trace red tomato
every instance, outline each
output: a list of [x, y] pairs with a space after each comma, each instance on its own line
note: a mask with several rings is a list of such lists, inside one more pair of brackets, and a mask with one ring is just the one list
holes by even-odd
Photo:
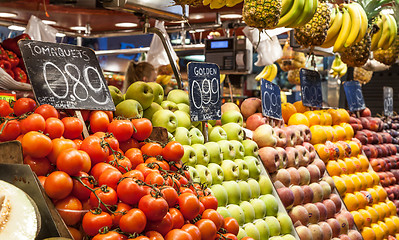
[[135, 169], [139, 164], [144, 163], [144, 161], [142, 153], [140, 149], [136, 148], [132, 148], [126, 151], [125, 152], [125, 156], [130, 160], [132, 164], [132, 168]]
[[126, 141], [131, 138], [131, 137], [133, 133], [133, 124], [131, 121], [127, 120], [113, 120], [108, 126], [107, 132], [109, 132], [113, 134], [116, 139], [121, 142]]
[[36, 158], [42, 158], [48, 155], [51, 151], [53, 147], [53, 144], [50, 138], [43, 134], [39, 132], [33, 131], [30, 132], [25, 134], [23, 138], [22, 139], [22, 146], [24, 154]]
[[200, 202], [199, 201], [200, 206], [200, 210], [199, 214], [202, 215], [205, 210], [205, 209], [204, 205]]
[[66, 138], [71, 139], [75, 139], [80, 137], [83, 131], [83, 124], [78, 118], [74, 117], [66, 117], [62, 119], [62, 121], [64, 125], [64, 132], [63, 136]]
[[180, 229], [174, 229], [168, 233], [165, 237], [165, 240], [175, 240], [177, 239], [182, 240], [193, 240], [193, 239], [190, 234]]
[[132, 138], [131, 138], [126, 141], [119, 142], [119, 146], [122, 151], [125, 152], [132, 148], [139, 148], [139, 144], [138, 141]]
[[180, 190], [180, 194], [187, 193], [194, 194], [193, 190], [189, 189], [191, 188], [183, 187], [182, 187], [178, 190]]
[[149, 240], [149, 238], [145, 236], [139, 236], [135, 238], [130, 238], [126, 240]]
[[4, 117], [8, 116], [14, 112], [14, 111], [10, 106], [9, 102], [3, 99], [1, 99], [0, 102], [0, 117]]
[[38, 179], [41, 184], [43, 187], [44, 189], [44, 185], [47, 178], [46, 176], [38, 176]]
[[167, 161], [179, 162], [183, 156], [184, 154], [184, 150], [183, 146], [179, 143], [175, 141], [171, 141], [173, 142], [170, 142], [163, 148], [162, 153], [163, 158]]
[[80, 149], [88, 153], [92, 162], [92, 165], [102, 162], [105, 162], [106, 160], [109, 155], [109, 150], [106, 146], [102, 146], [102, 141], [99, 137], [91, 135], [83, 140]]
[[78, 149], [75, 143], [72, 140], [66, 139], [57, 138], [52, 140], [53, 147], [51, 151], [48, 155], [47, 158], [55, 165], [59, 154], [64, 150], [70, 148]]
[[106, 233], [105, 234], [99, 233], [92, 238], [92, 240], [121, 240], [123, 239], [121, 235], [118, 233], [114, 231], [110, 231]]
[[91, 170], [91, 174], [98, 182], [98, 180], [100, 176], [105, 170], [110, 168], [116, 170], [117, 170], [116, 168], [109, 164], [107, 163], [102, 162], [95, 164]]
[[222, 215], [215, 210], [213, 209], [208, 209], [204, 211], [202, 215], [202, 219], [209, 219], [214, 222], [215, 225], [218, 231], [224, 224], [224, 219]]
[[164, 170], [170, 170], [169, 165], [166, 161], [159, 161], [157, 158], [153, 157], [149, 157], [145, 162], [146, 164], [151, 163], [155, 163], [157, 164], [153, 164], [154, 168], [158, 169], [162, 168]]
[[95, 190], [97, 196], [97, 198], [93, 192], [90, 195], [90, 204], [93, 206], [99, 206], [104, 211], [108, 210], [107, 209], [103, 204], [100, 204], [98, 198], [105, 204], [110, 205], [116, 205], [118, 201], [118, 199], [117, 194], [115, 190], [107, 186], [106, 187], [102, 187]]
[[80, 139], [74, 139], [73, 141], [76, 145], [77, 149], [80, 149], [80, 147], [83, 141]]
[[178, 205], [179, 203], [181, 213], [182, 213], [186, 220], [191, 220], [195, 218], [199, 214], [200, 210], [200, 203], [198, 199], [194, 194], [190, 193], [182, 193], [178, 198]]
[[216, 239], [220, 239], [233, 240], [238, 240], [237, 236], [231, 233], [230, 233], [221, 234], [224, 236], [222, 238], [220, 235], [219, 233], [217, 237], [216, 238]]
[[110, 148], [115, 151], [118, 151], [119, 149], [119, 142], [116, 138], [111, 136], [109, 137], [105, 137], [105, 132], [97, 132], [94, 134], [92, 134], [99, 137], [100, 138], [104, 138], [104, 140], [108, 143]]
[[117, 189], [117, 194], [120, 200], [125, 203], [133, 205], [137, 204], [140, 200], [145, 194], [143, 187], [137, 184], [134, 179], [130, 178], [125, 178], [118, 184]]
[[81, 171], [83, 170], [84, 164], [84, 160], [82, 155], [80, 151], [73, 148], [69, 148], [64, 150], [58, 155], [56, 164], [58, 169], [65, 172], [70, 175], [76, 175]]
[[90, 157], [86, 152], [82, 150], [78, 150], [82, 156], [83, 162], [83, 167], [82, 171], [86, 172], [86, 173], [90, 171], [91, 167], [91, 161]]
[[218, 206], [218, 202], [215, 196], [211, 195], [207, 195], [209, 196], [203, 196], [199, 198], [200, 202], [204, 205], [205, 209], [212, 209], [216, 210]]
[[85, 214], [82, 221], [82, 225], [83, 229], [87, 235], [92, 236], [94, 236], [98, 234], [100, 229], [105, 227], [109, 227], [109, 229], [112, 225], [112, 218], [109, 213], [103, 212], [102, 212], [98, 214], [93, 213], [89, 211], [89, 212]]
[[68, 196], [72, 191], [73, 187], [73, 183], [72, 179], [67, 173], [60, 171], [53, 171], [47, 178], [45, 182], [44, 187], [45, 191], [50, 198], [55, 199], [62, 199]]
[[51, 117], [54, 118], [59, 118], [59, 114], [57, 110], [52, 106], [48, 104], [44, 104], [40, 106], [34, 111], [34, 112], [43, 116], [44, 119], [46, 120]]
[[114, 120], [113, 119], [113, 111], [104, 111], [102, 112], [106, 113], [110, 121]]
[[138, 165], [135, 169], [141, 171], [146, 179], [147, 176], [148, 175], [153, 172], [158, 173], [160, 172], [156, 169], [149, 168], [146, 163], [142, 163]]
[[83, 236], [81, 232], [75, 228], [71, 227], [67, 227], [72, 236], [73, 239], [76, 240], [82, 240], [83, 238]]
[[146, 231], [156, 231], [160, 233], [164, 236], [171, 230], [172, 230], [173, 224], [171, 216], [168, 212], [160, 221], [147, 221], [147, 224]]
[[45, 122], [45, 128], [44, 133], [49, 135], [50, 138], [53, 139], [62, 137], [64, 132], [64, 125], [62, 121], [60, 119], [51, 117], [49, 118], [47, 118]]
[[123, 173], [125, 173], [131, 170], [132, 169], [132, 165], [130, 161], [127, 157], [123, 156], [115, 156], [111, 154], [107, 159], [107, 162], [116, 168]]
[[[17, 139], [17, 138], [21, 133], [21, 129], [20, 122], [16, 120], [12, 120], [10, 121], [4, 122], [0, 124], [0, 129], [4, 129], [3, 130], [3, 131], [0, 135], [0, 141], [8, 141]], [[6, 124], [6, 126], [3, 128], [4, 124]]]
[[180, 228], [190, 234], [193, 240], [201, 240], [201, 233], [198, 227], [192, 224], [186, 224]]
[[29, 115], [28, 117], [22, 120], [21, 121], [21, 133], [24, 134], [31, 131], [40, 131], [44, 132], [45, 130], [45, 119], [39, 114], [34, 113], [34, 114]]
[[169, 210], [169, 214], [171, 215], [173, 227], [171, 228], [175, 229], [179, 229], [184, 225], [184, 221], [185, 221], [183, 216], [179, 210], [175, 208], [170, 208]]
[[154, 172], [152, 172], [146, 176], [145, 181], [147, 184], [151, 184], [156, 186], [160, 186], [164, 185], [165, 181], [163, 177], [160, 173]]
[[56, 202], [55, 206], [65, 223], [70, 226], [77, 224], [81, 219], [82, 217], [82, 213], [78, 211], [74, 212], [69, 210], [82, 210], [82, 205], [80, 201], [76, 197], [72, 196], [69, 196], [65, 198]]
[[201, 219], [195, 224], [199, 229], [201, 233], [201, 238], [204, 239], [213, 239], [216, 237], [217, 229], [215, 225], [212, 220], [206, 219]]
[[109, 119], [107, 114], [102, 111], [92, 111], [90, 115], [90, 130], [92, 133], [101, 132], [106, 132], [109, 124], [110, 123], [110, 119]]
[[28, 155], [24, 157], [24, 164], [28, 164], [31, 167], [32, 171], [36, 173], [36, 175], [41, 176], [47, 175], [52, 168], [50, 162], [47, 158], [43, 157], [44, 158], [33, 158], [29, 155]]
[[[89, 119], [91, 112], [90, 110], [80, 110], [81, 112], [82, 117], [84, 122], [90, 121], [89, 120]], [[75, 113], [72, 109], [70, 112], [69, 110], [69, 114], [70, 116], [75, 114]]]
[[124, 232], [133, 234], [134, 233], [140, 233], [145, 229], [147, 222], [147, 220], [145, 214], [139, 209], [135, 208], [130, 210], [124, 215], [120, 218], [119, 226], [122, 231]]
[[139, 141], [143, 141], [149, 137], [151, 135], [152, 131], [152, 125], [151, 121], [145, 118], [142, 118], [138, 119], [133, 119], [132, 122], [134, 126], [134, 130], [135, 129], [132, 136], [133, 138]]
[[19, 116], [25, 113], [32, 112], [35, 110], [37, 105], [36, 104], [35, 100], [34, 100], [30, 98], [20, 98], [15, 102], [13, 107], [15, 116]]
[[164, 240], [163, 235], [156, 231], [148, 231], [147, 233], [146, 231], [146, 236], [151, 240]]
[[168, 211], [168, 205], [165, 199], [161, 198], [156, 198], [150, 195], [146, 195], [140, 199], [138, 207], [139, 207], [139, 209], [143, 211], [149, 221], [159, 221], [165, 216]]
[[113, 222], [113, 224], [115, 227], [119, 226], [119, 222], [121, 217], [128, 212], [131, 208], [131, 206], [127, 204], [120, 202], [117, 204], [117, 208], [114, 213], [111, 214]]
[[[90, 198], [91, 191], [83, 185], [76, 179], [73, 179], [73, 184], [72, 195], [73, 195], [81, 201], [85, 201]], [[89, 176], [86, 172], [80, 172], [78, 175], [78, 177], [82, 177], [81, 180], [81, 181], [89, 187], [92, 188], [94, 187], [92, 183], [91, 184], [88, 178], [85, 178]]]
[[224, 223], [223, 228], [229, 233], [233, 233], [231, 234], [237, 235], [239, 231], [239, 225], [236, 219], [232, 217], [226, 217], [228, 218], [224, 218]]
[[123, 177], [125, 178], [129, 177], [127, 178], [133, 178], [139, 180], [144, 181], [144, 176], [142, 172], [138, 170], [132, 170], [128, 172], [123, 174]]
[[143, 154], [148, 156], [155, 157], [162, 154], [162, 147], [159, 143], [151, 142], [150, 143], [146, 143], [145, 145], [141, 147], [141, 150]]
[[106, 185], [109, 187], [113, 188], [115, 191], [117, 188], [118, 183], [122, 177], [122, 173], [118, 170], [113, 169], [109, 168], [110, 169], [106, 169], [100, 176], [98, 180], [98, 182], [99, 186]]
[[171, 208], [175, 206], [177, 202], [178, 196], [177, 192], [174, 188], [169, 186], [166, 186], [161, 188], [161, 192], [163, 197], [167, 202], [169, 207]]

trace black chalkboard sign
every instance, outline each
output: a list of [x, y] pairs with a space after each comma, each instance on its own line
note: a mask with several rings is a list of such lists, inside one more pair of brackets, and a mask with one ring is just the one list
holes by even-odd
[[344, 84], [344, 88], [349, 108], [350, 111], [359, 111], [365, 109], [366, 107], [363, 96], [361, 86], [359, 82], [354, 80], [352, 81], [346, 81]]
[[217, 120], [221, 119], [221, 101], [220, 78], [220, 70], [218, 64], [206, 63], [202, 63], [190, 62], [187, 67], [188, 71], [189, 92], [190, 106], [190, 113], [192, 121], [196, 121]]
[[320, 74], [316, 71], [311, 70], [307, 69], [301, 69], [300, 72], [301, 90], [302, 98], [302, 102], [304, 106], [311, 107], [322, 107], [323, 101], [322, 94], [321, 81]]
[[387, 116], [393, 116], [393, 88], [391, 87], [385, 87], [384, 85], [383, 89], [384, 103], [384, 115]]
[[264, 79], [261, 79], [261, 90], [262, 108], [262, 112], [264, 116], [266, 116], [280, 120], [282, 119], [281, 100], [281, 91], [279, 87], [275, 84], [271, 82]]
[[65, 44], [60, 44], [27, 40], [20, 40], [19, 44], [26, 69], [33, 88], [36, 99], [40, 105], [45, 104], [49, 104], [53, 106], [57, 109], [75, 109], [98, 110], [105, 110], [114, 111], [115, 109], [108, 87], [97, 59], [93, 51], [89, 48]]

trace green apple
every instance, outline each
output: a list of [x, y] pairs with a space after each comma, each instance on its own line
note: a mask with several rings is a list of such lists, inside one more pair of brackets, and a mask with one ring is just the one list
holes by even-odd
[[231, 142], [234, 148], [235, 152], [235, 158], [242, 159], [244, 158], [244, 151], [245, 151], [243, 146], [240, 141], [234, 140], [229, 141]]
[[153, 91], [154, 97], [153, 103], [154, 102], [159, 103], [160, 105], [164, 98], [164, 91], [163, 87], [159, 84], [155, 82], [150, 82], [146, 83], [149, 84]]
[[289, 234], [284, 235], [282, 236], [282, 240], [296, 240], [296, 239], [293, 235]]
[[260, 233], [256, 226], [251, 222], [252, 223], [247, 223], [244, 227], [244, 229], [248, 236], [249, 237], [253, 238], [255, 240], [260, 240]]
[[242, 128], [239, 124], [235, 123], [228, 123], [222, 126], [222, 127], [225, 131], [227, 135], [227, 139], [230, 140], [234, 140], [243, 141], [244, 137], [244, 132]]
[[223, 218], [232, 217], [231, 214], [227, 208], [227, 207], [222, 206], [221, 208], [220, 205], [217, 209], [217, 212], [223, 216]]
[[245, 181], [238, 181], [238, 184], [240, 188], [241, 194], [241, 201], [249, 201], [252, 197], [251, 188], [250, 190], [249, 184]]
[[228, 211], [230, 212], [232, 217], [236, 219], [239, 225], [242, 226], [245, 222], [245, 215], [243, 209], [239, 206], [235, 204], [229, 204], [227, 207]]
[[268, 176], [264, 175], [260, 175], [258, 181], [260, 186], [261, 192], [262, 195], [271, 194], [272, 194], [273, 190], [273, 185], [271, 181]]
[[199, 175], [200, 181], [201, 183], [206, 185], [207, 186], [213, 185], [212, 184], [212, 175], [208, 168], [206, 166], [200, 165], [196, 165], [195, 168], [197, 171]]
[[260, 240], [268, 240], [270, 235], [270, 231], [269, 227], [266, 222], [262, 219], [259, 219], [255, 220], [254, 224], [258, 230], [260, 234]]
[[243, 126], [243, 117], [240, 112], [234, 110], [230, 110], [222, 113], [221, 120], [222, 125], [229, 123], [236, 123], [240, 125], [241, 126]]
[[241, 240], [243, 238], [248, 236], [244, 229], [241, 227], [239, 227], [239, 231], [237, 235], [237, 239]]
[[197, 158], [197, 164], [201, 164], [202, 165], [207, 166], [209, 162], [209, 154], [207, 148], [202, 144], [193, 144], [192, 147], [195, 150]]
[[154, 113], [158, 111], [163, 109], [158, 103], [154, 102], [152, 103], [151, 103], [150, 107], [148, 107], [145, 111], [144, 109], [143, 117], [151, 120], [153, 115], [154, 115]]
[[210, 161], [208, 162], [213, 163], [219, 164], [222, 162], [223, 158], [223, 157], [220, 146], [215, 142], [208, 142], [204, 144], [208, 151], [210, 157]]
[[191, 129], [190, 132], [191, 143], [194, 144], [204, 144], [204, 137], [202, 133], [199, 129], [194, 127], [194, 128]]
[[213, 196], [215, 196], [218, 201], [218, 205], [219, 207], [226, 206], [228, 202], [228, 194], [226, 190], [223, 186], [219, 184], [217, 184], [210, 186], [210, 188]]
[[268, 239], [270, 240], [284, 240], [284, 238], [280, 236], [274, 236], [270, 238]]
[[152, 118], [152, 123], [154, 127], [163, 127], [167, 129], [168, 131], [169, 132], [174, 133], [177, 127], [177, 119], [173, 112], [169, 110], [163, 110], [165, 109], [155, 112]]
[[182, 90], [178, 89], [173, 89], [175, 90], [171, 90], [168, 95], [167, 98], [168, 101], [171, 101], [177, 104], [179, 103], [183, 103], [189, 105], [189, 98], [188, 93]]
[[173, 134], [169, 132], [168, 133], [168, 142], [173, 141], [175, 141], [175, 138]]
[[239, 176], [239, 168], [237, 164], [234, 161], [230, 160], [223, 160], [221, 164], [221, 167], [224, 173], [224, 179], [227, 181], [233, 180], [237, 180]]
[[193, 182], [200, 182], [200, 179], [198, 171], [193, 167], [192, 166], [188, 166], [188, 171], [190, 174], [190, 178], [191, 178]]
[[264, 219], [267, 224], [268, 224], [270, 232], [270, 236], [276, 236], [280, 235], [281, 229], [280, 224], [276, 217], [272, 216], [268, 216]]
[[178, 105], [177, 103], [178, 110], [185, 112], [188, 114], [190, 114], [190, 109], [189, 105], [183, 103], [179, 103]]
[[174, 136], [176, 141], [183, 145], [191, 145], [191, 140], [190, 136], [189, 131], [187, 128], [183, 127], [177, 127], [175, 131]]
[[169, 101], [162, 101], [164, 102], [160, 102], [162, 103], [160, 104], [163, 109], [169, 110], [173, 112], [177, 111], [178, 109], [178, 107], [176, 103]]
[[213, 128], [215, 125], [217, 120], [208, 120], [208, 125], [211, 125]]
[[254, 208], [255, 212], [255, 218], [258, 219], [263, 219], [266, 215], [266, 210], [267, 212], [266, 205], [261, 199], [257, 198], [254, 198], [250, 200], [250, 202]]
[[216, 142], [223, 140], [227, 140], [227, 134], [224, 129], [220, 126], [216, 126], [212, 128], [211, 131], [208, 132], [209, 140], [209, 141]]
[[285, 213], [278, 213], [277, 216], [277, 218], [280, 224], [281, 228], [281, 234], [291, 234], [293, 229], [293, 226], [292, 221], [289, 215]]
[[247, 156], [251, 156], [258, 157], [258, 151], [259, 149], [257, 143], [249, 139], [244, 139], [246, 140], [242, 141], [242, 144], [244, 148], [244, 155]]
[[141, 105], [143, 109], [144, 110], [148, 108], [150, 106], [154, 99], [153, 89], [151, 87], [148, 83], [140, 81], [139, 81], [132, 83], [128, 88], [126, 92], [125, 99], [132, 99], [138, 101]]
[[208, 167], [209, 171], [211, 172], [212, 178], [213, 179], [212, 184], [219, 184], [223, 182], [224, 178], [224, 173], [222, 169], [219, 164], [213, 163], [209, 163], [207, 167]]
[[188, 129], [191, 125], [190, 115], [182, 111], [178, 110], [174, 112], [174, 113], [177, 119], [178, 123], [178, 127], [184, 127]]
[[260, 195], [260, 186], [257, 180], [251, 178], [247, 180], [248, 183], [251, 189], [252, 197], [254, 198], [258, 198]]
[[241, 180], [247, 180], [249, 177], [249, 169], [247, 164], [244, 160], [240, 159], [235, 159], [234, 162], [238, 165], [239, 171], [239, 175], [238, 179]]
[[220, 146], [223, 157], [223, 159], [228, 160], [234, 160], [235, 158], [235, 153], [234, 146], [229, 142], [231, 141], [226, 140], [222, 140], [217, 142], [217, 144]]
[[228, 204], [239, 204], [239, 203], [241, 200], [241, 193], [240, 188], [237, 182], [235, 181], [224, 181], [223, 183], [222, 181], [222, 186], [226, 189], [228, 196]]
[[241, 207], [244, 213], [245, 218], [245, 222], [247, 223], [252, 222], [255, 220], [255, 211], [252, 205], [247, 201], [242, 201], [239, 206]]
[[249, 177], [254, 178], [252, 179], [257, 179], [260, 177], [261, 169], [262, 167], [260, 162], [258, 159], [258, 158], [251, 156], [247, 156], [243, 159], [247, 164], [249, 172]]
[[115, 116], [119, 116], [127, 118], [141, 118], [143, 113], [143, 109], [141, 105], [138, 101], [130, 99], [123, 101], [116, 106], [115, 115]]
[[181, 160], [183, 164], [194, 167], [197, 163], [197, 158], [195, 149], [188, 145], [183, 145], [184, 150], [184, 154]]
[[269, 216], [277, 216], [278, 210], [278, 203], [276, 199], [273, 195], [269, 194], [265, 194], [267, 195], [263, 195], [259, 198], [265, 203], [266, 207], [266, 215]]
[[117, 87], [113, 86], [108, 86], [111, 96], [115, 106], [117, 105], [124, 100], [124, 98], [122, 92]]

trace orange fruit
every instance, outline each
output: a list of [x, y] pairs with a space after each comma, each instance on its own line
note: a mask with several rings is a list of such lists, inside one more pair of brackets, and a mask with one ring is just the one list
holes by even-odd
[[341, 144], [339, 144], [335, 143], [335, 144], [339, 150], [339, 159], [344, 159], [345, 157], [345, 150], [343, 145]]
[[351, 213], [354, 219], [354, 221], [356, 225], [359, 229], [359, 230], [363, 228], [365, 223], [365, 219], [362, 214], [361, 214], [357, 211], [352, 211]]
[[334, 183], [338, 192], [340, 196], [343, 196], [347, 190], [347, 188], [345, 182], [341, 177], [337, 176], [332, 176], [332, 177], [334, 181]]
[[334, 125], [333, 127], [336, 133], [337, 137], [339, 141], [342, 141], [346, 140], [346, 132], [344, 128], [342, 126], [338, 125]]
[[355, 189], [355, 185], [351, 178], [347, 175], [346, 174], [342, 174], [340, 177], [343, 179], [347, 188], [346, 194], [347, 193], [353, 193]]
[[[395, 205], [392, 201], [389, 200], [386, 202], [388, 207], [390, 211], [390, 215], [395, 216], [397, 212], [397, 209]], [[399, 225], [398, 226], [399, 228]]]
[[348, 173], [348, 169], [344, 161], [340, 159], [338, 159], [337, 162], [342, 171], [341, 175], [342, 174], [346, 174]]
[[373, 188], [377, 191], [377, 192], [379, 200], [379, 202], [384, 201], [385, 201], [387, 197], [387, 193], [385, 189], [382, 187], [378, 185]]
[[350, 157], [351, 155], [351, 148], [349, 144], [347, 142], [343, 141], [339, 141], [334, 144], [339, 145], [341, 145], [344, 150], [344, 156], [346, 157]]
[[369, 194], [370, 192], [371, 198], [372, 196], [372, 200], [371, 204], [375, 204], [379, 202], [379, 197], [377, 191], [373, 188], [367, 188], [366, 190]]
[[399, 228], [398, 225], [399, 227], [399, 217], [395, 215], [396, 216], [391, 216], [390, 219], [392, 219], [397, 227]]
[[290, 103], [283, 103], [281, 104], [282, 116], [283, 118], [285, 123], [288, 123], [290, 116], [297, 112], [297, 111], [294, 105]]
[[320, 159], [324, 161], [324, 163], [327, 163], [330, 157], [330, 154], [328, 149], [326, 145], [322, 144], [317, 144], [314, 146], [317, 153], [320, 158]]
[[366, 185], [369, 189], [370, 188], [374, 185], [374, 181], [373, 178], [370, 173], [366, 172], [364, 172], [362, 173], [366, 180]]
[[308, 118], [309, 123], [309, 126], [320, 125], [320, 116], [314, 112], [312, 111], [308, 111], [303, 114]]
[[288, 126], [295, 125], [305, 125], [309, 127], [309, 122], [307, 118], [304, 114], [300, 113], [295, 113], [289, 118], [288, 122]]
[[362, 183], [360, 178], [356, 175], [354, 174], [350, 174], [349, 176], [352, 180], [354, 183], [355, 187], [355, 191], [360, 191], [363, 187], [363, 183]]
[[369, 166], [369, 161], [367, 157], [361, 154], [356, 157], [360, 160], [361, 165], [360, 165], [361, 167], [360, 168], [362, 172], [364, 172], [368, 170]]
[[384, 233], [384, 237], [388, 237], [389, 233], [389, 229], [385, 222], [383, 221], [379, 221], [377, 224], [383, 229]]
[[363, 216], [364, 220], [364, 225], [365, 227], [369, 227], [371, 225], [372, 221], [371, 215], [368, 211], [364, 209], [360, 209], [358, 212]]
[[326, 144], [328, 150], [330, 155], [330, 160], [338, 160], [339, 156], [339, 149], [336, 144], [333, 143], [329, 141], [327, 141]]
[[324, 129], [327, 135], [327, 141], [332, 141], [333, 143], [334, 139], [335, 133], [334, 129], [330, 126], [323, 126]]
[[376, 235], [372, 228], [368, 227], [367, 227], [363, 228], [363, 229], [361, 233], [364, 240], [376, 240]]
[[326, 124], [326, 120], [327, 122], [326, 116], [324, 114], [323, 115], [321, 111], [315, 111], [315, 113], [319, 116], [320, 120], [320, 125], [325, 126]]
[[340, 108], [342, 109], [337, 109], [337, 110], [340, 114], [341, 119], [341, 123], [349, 123], [350, 116], [347, 110], [345, 109]]
[[351, 157], [354, 157], [358, 156], [360, 152], [360, 148], [356, 142], [352, 141], [347, 141], [347, 142], [349, 145], [351, 149]]
[[356, 211], [359, 207], [359, 203], [357, 198], [354, 194], [350, 193], [346, 193], [343, 199], [343, 200], [349, 212], [350, 211]]
[[327, 138], [327, 133], [325, 132], [323, 127], [319, 125], [314, 125], [310, 127], [311, 135], [312, 136], [311, 139], [310, 143], [311, 143], [314, 145], [319, 144], [323, 144], [326, 142]]
[[358, 204], [359, 206], [358, 207], [359, 209], [363, 209], [367, 206], [368, 202], [367, 198], [366, 197], [363, 193], [359, 192], [355, 192], [354, 195], [355, 195], [357, 199], [359, 204]]
[[379, 219], [378, 217], [379, 221], [380, 221], [384, 219], [386, 214], [385, 211], [385, 209], [379, 204], [376, 204], [372, 205], [372, 209], [373, 207], [378, 213]]
[[385, 236], [385, 233], [383, 229], [381, 228], [379, 224], [374, 223], [374, 224], [371, 225], [371, 227], [376, 235], [376, 240], [383, 240]]
[[332, 123], [332, 118], [331, 114], [325, 111], [321, 113], [325, 116], [325, 125], [330, 126], [334, 125]]
[[378, 221], [379, 217], [378, 211], [375, 208], [368, 206], [364, 209], [366, 210], [370, 213], [371, 217], [371, 221], [372, 223], [376, 223]]
[[346, 140], [351, 140], [354, 136], [354, 131], [351, 125], [347, 123], [341, 123], [340, 126], [344, 128], [346, 137]]
[[356, 172], [356, 168], [354, 160], [350, 158], [344, 158], [344, 161], [347, 168], [347, 173], [351, 174]]
[[399, 227], [399, 224], [397, 227], [393, 219], [391, 218], [385, 218], [384, 221], [386, 225], [388, 228], [388, 233], [391, 235], [395, 235], [395, 234], [397, 231]]
[[296, 101], [298, 102], [294, 102], [293, 104], [295, 107], [297, 112], [299, 113], [303, 113], [310, 110], [310, 108], [303, 105], [302, 101]]
[[329, 160], [326, 166], [326, 168], [328, 172], [330, 175], [331, 176], [338, 176], [342, 174], [342, 170], [340, 165], [339, 165], [337, 161], [331, 160], [330, 162]]
[[379, 204], [382, 208], [385, 214], [385, 217], [389, 217], [391, 215], [391, 211], [389, 207], [386, 202], [380, 202]]
[[357, 172], [353, 174], [357, 174], [355, 175], [358, 176], [362, 184], [362, 188], [361, 188], [362, 190], [366, 188], [367, 186], [366, 187], [367, 182], [366, 181], [366, 177], [362, 174], [364, 173], [359, 172]]
[[340, 112], [334, 109], [328, 109], [328, 113], [331, 115], [332, 119], [332, 123], [333, 125], [337, 125], [341, 123], [341, 116]]

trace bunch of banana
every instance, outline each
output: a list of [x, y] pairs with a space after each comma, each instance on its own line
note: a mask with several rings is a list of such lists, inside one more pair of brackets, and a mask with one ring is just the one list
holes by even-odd
[[333, 60], [332, 66], [330, 70], [330, 74], [335, 77], [342, 77], [346, 74], [347, 70], [347, 65], [341, 60], [340, 55], [337, 54], [335, 57], [334, 62]]
[[335, 8], [331, 16], [331, 25], [327, 33], [327, 37], [325, 41], [321, 46], [325, 48], [334, 47], [332, 51], [337, 52], [343, 50], [343, 48], [351, 46], [352, 44], [360, 42], [363, 39], [367, 32], [368, 26], [368, 21], [366, 13], [362, 7], [357, 3], [353, 2], [349, 4], [343, 4], [341, 10], [337, 5]]
[[232, 7], [244, 1], [242, 0], [203, 0], [203, 5], [209, 5], [211, 9], [217, 9], [221, 8], [225, 6], [230, 7]]
[[158, 75], [156, 79], [156, 81], [158, 84], [165, 85], [169, 83], [172, 78], [172, 75]]
[[280, 17], [279, 21], [276, 27], [284, 27], [297, 28], [302, 26], [309, 22], [313, 17], [316, 11], [318, 4], [318, 0], [282, 0], [282, 5]]
[[277, 68], [276, 64], [270, 64], [272, 65], [265, 66], [263, 70], [255, 77], [255, 80], [260, 81], [262, 78], [268, 81], [274, 81], [272, 80], [276, 77], [278, 69]]
[[393, 44], [397, 34], [397, 24], [395, 18], [390, 14], [386, 14], [380, 13], [380, 15], [376, 20], [375, 24], [378, 26], [379, 30], [375, 33], [373, 35], [371, 41], [371, 51], [373, 51], [382, 48], [380, 49], [386, 50]]

